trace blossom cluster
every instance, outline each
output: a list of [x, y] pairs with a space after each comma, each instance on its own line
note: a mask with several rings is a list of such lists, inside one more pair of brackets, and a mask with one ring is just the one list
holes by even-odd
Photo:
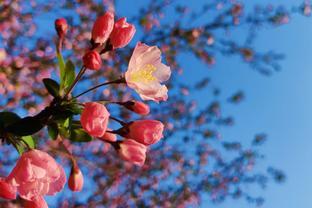
[[[52, 79], [43, 80], [48, 91], [54, 98], [50, 105], [44, 110], [35, 116], [22, 119], [16, 118], [15, 123], [5, 126], [4, 130], [17, 135], [8, 139], [22, 153], [16, 165], [8, 176], [0, 178], [0, 197], [11, 200], [16, 198], [17, 193], [24, 201], [24, 207], [41, 208], [49, 207], [44, 199], [44, 195], [54, 195], [62, 190], [66, 182], [66, 175], [62, 166], [48, 153], [30, 146], [29, 141], [22, 137], [35, 133], [47, 125], [50, 136], [58, 141], [59, 149], [69, 158], [72, 165], [68, 181], [69, 188], [73, 191], [82, 191], [84, 182], [83, 175], [73, 154], [63, 142], [67, 134], [61, 131], [70, 130], [69, 136], [75, 141], [75, 136], [84, 141], [86, 138], [93, 137], [110, 144], [114, 147], [121, 159], [138, 166], [143, 166], [146, 158], [146, 153], [149, 146], [156, 143], [163, 138], [164, 124], [157, 120], [143, 119], [126, 122], [113, 117], [106, 106], [108, 104], [114, 104], [129, 110], [141, 116], [147, 116], [150, 112], [150, 106], [138, 100], [118, 101], [92, 101], [81, 103], [76, 99], [88, 92], [109, 84], [125, 84], [136, 91], [143, 100], [150, 100], [157, 103], [168, 99], [168, 88], [162, 84], [170, 78], [171, 72], [170, 67], [162, 63], [160, 49], [155, 46], [151, 46], [138, 42], [129, 61], [128, 69], [120, 79], [107, 82], [83, 92], [76, 96], [72, 96], [71, 92], [86, 70], [100, 70], [103, 64], [101, 55], [107, 52], [124, 47], [131, 41], [136, 31], [135, 26], [127, 22], [125, 16], [115, 22], [113, 13], [107, 11], [105, 14], [97, 18], [92, 29], [91, 46], [82, 57], [83, 65], [79, 73], [75, 77], [75, 69], [71, 61], [65, 64], [61, 54], [63, 41], [69, 28], [65, 18], [55, 20], [55, 27], [58, 36], [57, 53], [60, 64], [60, 85]], [[20, 126], [32, 120], [35, 129], [15, 130]], [[122, 126], [115, 130], [109, 128], [110, 120], [116, 121]], [[18, 147], [21, 140], [26, 146], [26, 151], [21, 151]], [[72, 115], [80, 115], [80, 120], [75, 122]], [[68, 112], [73, 113], [67, 117], [63, 118]], [[64, 121], [60, 124], [61, 117]], [[20, 138], [16, 142], [14, 138]]]

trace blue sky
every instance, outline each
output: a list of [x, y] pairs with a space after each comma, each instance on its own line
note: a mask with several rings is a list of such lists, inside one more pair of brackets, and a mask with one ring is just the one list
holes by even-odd
[[[289, 208], [300, 207], [305, 208], [312, 207], [312, 168], [309, 164], [312, 159], [311, 142], [312, 135], [311, 131], [312, 119], [312, 74], [312, 44], [311, 40], [312, 34], [312, 19], [301, 16], [296, 14], [289, 24], [275, 28], [267, 28], [260, 31], [254, 45], [260, 51], [274, 50], [285, 54], [285, 60], [281, 61], [282, 71], [274, 74], [270, 77], [263, 76], [251, 69], [238, 58], [222, 58], [213, 69], [209, 70], [203, 64], [189, 60], [182, 63], [186, 68], [196, 68], [196, 73], [187, 71], [182, 78], [191, 81], [189, 76], [194, 80], [203, 75], [209, 75], [215, 84], [222, 87], [222, 94], [227, 96], [238, 90], [244, 90], [246, 98], [239, 106], [227, 106], [225, 114], [229, 113], [235, 117], [235, 124], [234, 128], [228, 128], [223, 131], [223, 138], [228, 141], [241, 141], [247, 144], [256, 133], [263, 132], [268, 133], [268, 140], [260, 150], [266, 158], [257, 165], [257, 169], [265, 171], [266, 167], [270, 165], [282, 169], [287, 175], [287, 181], [280, 185], [271, 182], [264, 192], [252, 186], [246, 188], [252, 193], [264, 196], [266, 201], [263, 207], [268, 208], [278, 207]], [[243, 200], [229, 200], [218, 205], [212, 205], [207, 201], [201, 207], [232, 208], [248, 208], [252, 206]], [[275, 4], [282, 4], [288, 7], [298, 4], [303, 1], [274, 1]], [[247, 9], [256, 3], [267, 3], [271, 1], [256, 0], [246, 5]], [[119, 4], [119, 12], [123, 15], [125, 5]], [[238, 36], [246, 34], [243, 29], [232, 35]], [[194, 8], [198, 7], [202, 1], [197, 1], [197, 5], [193, 4]]]
[[[180, 78], [190, 82], [204, 75], [212, 78], [214, 84], [221, 87], [223, 96], [228, 96], [240, 89], [245, 91], [246, 99], [237, 106], [227, 106], [224, 113], [233, 115], [235, 119], [235, 127], [223, 129], [223, 138], [227, 141], [239, 141], [248, 144], [256, 133], [263, 132], [268, 133], [268, 140], [260, 150], [265, 155], [265, 159], [258, 164], [257, 169], [265, 171], [268, 164], [284, 170], [287, 176], [286, 183], [278, 185], [271, 182], [266, 190], [262, 191], [252, 187], [247, 187], [251, 193], [262, 195], [266, 200], [263, 208], [292, 208], [296, 207], [305, 208], [312, 207], [312, 168], [309, 163], [312, 159], [312, 134], [311, 130], [312, 122], [312, 76], [312, 44], [311, 40], [312, 34], [312, 18], [295, 15], [290, 24], [275, 28], [269, 28], [260, 31], [254, 45], [259, 51], [273, 50], [284, 53], [287, 58], [281, 62], [283, 71], [274, 74], [270, 77], [263, 76], [253, 70], [238, 57], [219, 59], [215, 67], [208, 70], [206, 66], [199, 62], [187, 59], [182, 63], [185, 68], [196, 68], [196, 73], [187, 72]], [[132, 14], [138, 12], [139, 5], [144, 5], [145, 0], [135, 0], [136, 4], [125, 3], [121, 0], [117, 6], [117, 14], [122, 15]], [[229, 200], [219, 205], [203, 204], [202, 207], [230, 208], [248, 208], [252, 206], [243, 200], [236, 201]], [[273, 2], [290, 6], [303, 1], [286, 0]], [[243, 29], [233, 34], [236, 38], [246, 33]], [[197, 0], [198, 4], [192, 4], [193, 8], [199, 7], [204, 0]], [[252, 4], [270, 2], [266, 0], [254, 0]], [[54, 17], [50, 19], [47, 24], [53, 24]], [[247, 8], [253, 5], [247, 2]], [[193, 96], [199, 98], [200, 94]], [[180, 2], [187, 2], [186, 0]]]

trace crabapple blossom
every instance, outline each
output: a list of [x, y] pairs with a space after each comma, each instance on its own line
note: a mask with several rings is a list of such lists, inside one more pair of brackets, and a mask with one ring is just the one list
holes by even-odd
[[167, 81], [171, 74], [170, 67], [165, 65], [166, 64], [161, 63], [161, 52], [158, 47], [154, 46], [149, 46], [143, 43], [138, 42], [136, 46], [130, 59], [128, 69], [125, 74], [125, 78], [128, 86], [136, 91], [140, 96], [144, 100], [152, 100], [156, 102], [163, 101], [167, 100], [168, 96], [167, 94], [168, 90], [166, 86], [161, 84], [161, 82]]
[[115, 48], [120, 48], [124, 47], [130, 42], [134, 35], [136, 31], [135, 26], [126, 22], [126, 18], [124, 17], [115, 22], [113, 31], [112, 32], [110, 36], [110, 42], [113, 46]]
[[92, 136], [97, 137], [101, 137], [105, 134], [107, 127], [108, 121], [110, 114], [107, 110], [105, 106], [96, 102], [87, 102], [89, 103], [85, 103], [85, 106], [80, 118], [81, 124], [85, 131]]
[[56, 19], [55, 22], [55, 28], [59, 37], [64, 37], [68, 29], [68, 25], [66, 19], [64, 18], [58, 18], [60, 19]]
[[91, 51], [86, 52], [84, 56], [83, 57], [83, 63], [86, 68], [93, 70], [99, 70], [101, 68], [102, 64], [102, 62], [100, 54], [96, 51], [95, 50], [91, 50]]
[[24, 204], [24, 208], [48, 208], [48, 206], [46, 202], [42, 196], [37, 197], [35, 200], [32, 201], [26, 200], [24, 200], [23, 206]]
[[24, 199], [35, 203], [39, 200], [41, 204], [44, 204], [41, 198], [45, 195], [54, 195], [62, 190], [66, 181], [66, 177], [63, 169], [50, 155], [45, 152], [38, 150], [34, 149], [27, 152], [24, 152], [17, 162], [17, 164], [9, 175], [7, 181], [17, 188], [19, 195]]
[[120, 157], [125, 160], [139, 166], [143, 166], [146, 158], [146, 152], [147, 148], [146, 146], [131, 139], [127, 139], [123, 141], [119, 144], [119, 148], [120, 147], [118, 150]]
[[150, 110], [149, 106], [142, 102], [138, 101], [129, 101], [122, 103], [123, 106], [128, 109], [136, 113], [141, 115], [145, 115], [149, 114]]
[[93, 26], [92, 33], [92, 41], [95, 43], [102, 44], [106, 42], [110, 35], [114, 27], [114, 14], [111, 12], [106, 12], [105, 14], [97, 18]]
[[74, 192], [80, 192], [82, 190], [84, 181], [82, 172], [81, 171], [77, 166], [73, 166], [75, 167], [72, 167], [69, 179], [68, 181], [68, 185], [71, 191], [72, 190]]
[[[116, 134], [112, 133], [106, 131], [102, 137], [99, 137], [100, 140], [105, 141], [111, 142], [115, 142], [117, 141], [117, 137]], [[111, 129], [107, 128], [107, 130], [111, 131]]]
[[0, 178], [0, 197], [6, 199], [15, 199], [16, 197], [16, 187], [9, 183], [3, 178]]
[[130, 132], [124, 136], [127, 138], [132, 139], [136, 141], [145, 145], [151, 145], [158, 142], [163, 136], [164, 125], [159, 121], [155, 120], [136, 120], [138, 121], [131, 122], [128, 127], [129, 131]]

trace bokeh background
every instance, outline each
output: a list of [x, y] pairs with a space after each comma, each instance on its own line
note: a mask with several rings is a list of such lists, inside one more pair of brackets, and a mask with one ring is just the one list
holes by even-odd
[[[240, 56], [229, 56], [218, 53], [214, 54], [215, 63], [208, 66], [205, 62], [199, 60], [192, 52], [184, 51], [177, 56], [177, 60], [184, 71], [174, 78], [181, 84], [198, 83], [204, 76], [212, 80], [208, 90], [192, 91], [184, 100], [196, 100], [199, 109], [209, 105], [213, 92], [220, 91], [216, 99], [225, 101], [235, 90], [244, 92], [243, 100], [236, 105], [226, 102], [222, 107], [222, 115], [231, 115], [236, 119], [232, 128], [221, 127], [217, 130], [219, 135], [218, 140], [229, 142], [240, 142], [243, 147], [248, 149], [252, 138], [257, 133], [266, 134], [266, 142], [258, 149], [264, 159], [257, 161], [254, 170], [265, 174], [268, 166], [272, 166], [282, 170], [286, 176], [285, 182], [279, 184], [273, 183], [268, 183], [264, 190], [251, 184], [243, 185], [246, 192], [264, 197], [265, 201], [262, 207], [269, 208], [276, 207], [291, 208], [298, 207], [307, 208], [312, 207], [312, 169], [310, 165], [312, 158], [311, 144], [312, 104], [312, 70], [312, 46], [311, 42], [312, 32], [312, 19], [296, 11], [305, 1], [293, 0], [280, 0], [276, 1], [262, 0], [249, 1], [230, 2], [244, 4], [244, 12], [252, 14], [253, 8], [257, 5], [282, 5], [292, 13], [289, 17], [287, 24], [263, 26], [255, 29], [252, 35], [252, 43], [247, 44], [258, 51], [274, 51], [284, 55], [284, 59], [279, 61], [280, 70], [274, 71], [269, 75], [265, 75], [254, 68]], [[56, 9], [62, 7], [64, 2], [54, 4], [54, 10], [44, 12], [32, 20], [37, 23], [38, 28], [34, 35], [39, 36], [51, 37], [55, 36], [54, 27], [54, 20], [61, 16], [67, 17], [73, 16], [76, 11]], [[158, 30], [161, 30], [162, 24], [170, 24], [176, 20], [177, 14], [174, 5], [179, 4], [187, 7], [189, 11], [201, 11], [206, 1], [202, 0], [191, 1], [179, 0], [164, 8], [163, 17], [159, 18]], [[220, 203], [213, 203], [209, 195], [203, 195], [201, 203], [193, 205], [193, 207], [244, 208], [257, 206], [245, 200], [228, 198]], [[118, 16], [131, 17], [140, 13], [140, 9], [146, 7], [149, 1], [141, 0], [128, 1], [124, 0], [115, 1], [115, 11]], [[231, 30], [219, 30], [214, 33], [215, 39], [221, 38], [230, 39], [244, 45], [249, 34], [250, 28], [242, 24]], [[181, 20], [181, 25], [190, 26], [202, 25], [211, 20], [220, 10], [210, 10], [198, 19], [186, 21]], [[138, 29], [137, 35], [131, 43], [130, 48], [145, 35], [142, 29]], [[67, 189], [64, 195], [71, 196], [77, 199], [82, 196], [87, 196], [82, 193], [71, 194]], [[47, 197], [49, 204], [56, 204], [55, 198]], [[183, 134], [188, 134], [198, 128], [194, 126]], [[173, 89], [168, 95], [176, 95], [179, 90]], [[231, 157], [231, 153], [224, 152], [224, 157]], [[27, 111], [21, 109], [17, 111], [26, 115]], [[92, 183], [87, 182], [87, 186], [92, 190]], [[1, 99], [6, 99], [5, 94]], [[74, 22], [79, 20], [72, 18]], [[104, 0], [103, 4], [109, 2]], [[2, 47], [6, 44], [0, 43]], [[32, 44], [31, 40], [28, 44]]]

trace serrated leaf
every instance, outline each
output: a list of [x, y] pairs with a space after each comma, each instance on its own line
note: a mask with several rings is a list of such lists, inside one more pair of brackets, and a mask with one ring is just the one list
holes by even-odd
[[19, 145], [16, 146], [17, 150], [20, 155], [24, 153], [22, 152], [25, 152], [28, 148], [33, 149], [35, 148], [35, 142], [32, 136], [28, 135], [30, 136], [24, 136], [20, 138], [20, 140]]
[[60, 95], [59, 96], [60, 87], [58, 83], [54, 80], [49, 78], [45, 78], [44, 80], [43, 78], [43, 82], [45, 86], [45, 87], [49, 93], [50, 94], [54, 97], [59, 97]]
[[69, 139], [74, 142], [88, 142], [92, 140], [92, 137], [81, 128], [77, 129], [72, 129], [71, 132], [70, 137]]
[[12, 112], [0, 112], [0, 128], [4, 128], [15, 122], [16, 122], [21, 119], [20, 118], [17, 114], [16, 114]]
[[72, 61], [70, 60], [69, 59], [66, 63], [64, 71], [64, 75], [62, 76], [61, 77], [61, 81], [62, 85], [61, 86], [61, 90], [66, 89], [73, 84], [73, 83], [75, 79], [75, 67]]
[[39, 120], [34, 117], [25, 117], [25, 118], [18, 120], [18, 121], [11, 124], [6, 127], [5, 130], [6, 131], [15, 135], [20, 136], [26, 136], [31, 135], [37, 132], [43, 128], [44, 126], [40, 120]]
[[48, 128], [48, 133], [51, 139], [55, 140], [57, 137], [59, 133], [57, 124], [56, 123], [52, 123], [50, 124], [49, 124], [47, 128]]

